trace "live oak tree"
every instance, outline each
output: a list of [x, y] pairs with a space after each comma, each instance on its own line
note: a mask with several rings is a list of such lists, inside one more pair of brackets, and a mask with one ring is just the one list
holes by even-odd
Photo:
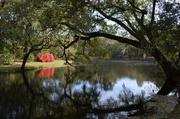
[[[18, 23], [22, 22], [25, 25], [22, 25], [23, 29], [21, 33], [25, 32], [27, 39], [22, 41], [27, 41], [28, 38], [39, 43], [43, 46], [40, 41], [50, 41], [54, 39], [48, 35], [49, 32], [52, 36], [57, 35], [55, 39], [59, 39], [61, 33], [63, 35], [62, 39], [57, 42], [63, 47], [65, 56], [66, 56], [65, 48], [66, 49], [81, 41], [88, 43], [92, 43], [92, 40], [102, 37], [106, 39], [113, 40], [141, 49], [146, 53], [150, 54], [159, 64], [163, 70], [168, 82], [169, 81], [174, 81], [174, 86], [180, 78], [180, 51], [179, 46], [180, 42], [179, 37], [180, 26], [179, 19], [180, 13], [179, 9], [180, 5], [177, 1], [169, 2], [153, 0], [86, 0], [51, 0], [53, 1], [45, 0], [36, 0], [38, 1], [30, 0], [25, 0], [20, 2], [19, 7], [16, 7], [17, 10], [14, 9], [12, 13], [13, 13], [12, 17], [16, 16], [22, 19], [17, 19]], [[162, 94], [164, 95], [168, 93], [167, 88], [168, 87], [163, 87], [158, 94]], [[37, 44], [33, 45], [30, 41], [30, 51], [34, 50]], [[2, 9], [6, 8], [6, 3], [3, 2]], [[14, 15], [16, 12], [20, 14]], [[75, 40], [72, 40], [73, 36]], [[32, 27], [35, 25], [37, 27]], [[70, 36], [71, 40], [69, 40]], [[94, 47], [98, 47], [97, 45]]]
[[179, 19], [180, 13], [179, 9], [180, 7], [180, 3], [176, 2], [169, 2], [153, 0], [152, 1], [138, 0], [78, 0], [76, 1], [71, 0], [64, 2], [63, 8], [65, 11], [67, 17], [65, 22], [60, 22], [75, 32], [75, 40], [69, 44], [69, 46], [74, 43], [80, 40], [89, 41], [94, 38], [101, 37], [127, 44], [143, 50], [144, 52], [149, 54], [154, 57], [154, 58], [162, 68], [167, 79], [166, 82], [167, 85], [160, 90], [158, 94], [166, 95], [172, 88], [171, 86], [167, 87], [169, 82], [167, 81], [174, 81], [173, 84], [174, 86], [180, 78], [180, 51], [179, 47], [180, 43], [179, 35], [180, 27]]

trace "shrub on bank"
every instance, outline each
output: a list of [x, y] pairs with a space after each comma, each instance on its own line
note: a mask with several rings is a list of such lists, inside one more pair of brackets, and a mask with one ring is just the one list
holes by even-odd
[[15, 57], [14, 55], [8, 52], [6, 53], [0, 54], [0, 65], [10, 65], [14, 63]]
[[43, 62], [53, 62], [54, 61], [54, 57], [53, 54], [47, 53], [43, 54], [36, 54], [37, 60]]
[[34, 61], [35, 59], [35, 58], [34, 54], [30, 54], [28, 58], [28, 61]]

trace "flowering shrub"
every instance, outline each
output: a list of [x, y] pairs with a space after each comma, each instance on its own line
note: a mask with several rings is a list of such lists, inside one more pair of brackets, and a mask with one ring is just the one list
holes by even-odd
[[44, 69], [40, 70], [40, 71], [37, 76], [39, 78], [48, 78], [54, 76], [55, 69], [53, 68], [47, 68], [49, 69]]
[[47, 53], [43, 54], [36, 54], [37, 58], [38, 61], [45, 62], [53, 62], [54, 61], [54, 57], [53, 54]]

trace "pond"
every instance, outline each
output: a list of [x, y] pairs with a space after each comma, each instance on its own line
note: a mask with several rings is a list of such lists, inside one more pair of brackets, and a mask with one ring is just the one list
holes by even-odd
[[[125, 116], [137, 113], [140, 110], [135, 108], [146, 97], [156, 93], [160, 88], [163, 84], [164, 80], [163, 74], [161, 70], [154, 61], [138, 60], [134, 61], [130, 60], [111, 60], [107, 61], [98, 61], [88, 66], [81, 66], [77, 68], [68, 67], [60, 68], [49, 68], [43, 69], [36, 71], [30, 71], [23, 73], [16, 73], [0, 74], [0, 119], [45, 119], [114, 119], [118, 119]], [[128, 105], [133, 105], [129, 108]]]

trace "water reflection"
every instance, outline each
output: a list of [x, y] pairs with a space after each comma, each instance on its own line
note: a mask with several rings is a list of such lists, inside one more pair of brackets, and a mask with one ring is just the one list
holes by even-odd
[[[159, 70], [152, 65], [137, 65], [133, 66], [119, 63], [120, 62], [113, 62], [109, 63], [105, 62], [96, 64], [89, 67], [80, 67], [79, 69], [69, 68], [71, 67], [57, 69], [53, 70], [47, 77], [44, 73], [39, 77], [41, 71], [33, 72], [22, 72], [22, 74], [11, 74], [1, 75], [0, 92], [0, 118], [4, 119], [15, 118], [22, 119], [29, 118], [35, 118], [72, 119], [75, 117], [78, 119], [101, 119], [101, 118], [105, 119], [109, 117], [119, 118], [127, 114], [131, 114], [144, 111], [141, 108], [141, 103], [143, 103], [143, 98], [154, 93], [158, 90], [158, 86], [161, 85], [160, 81], [161, 77], [159, 77], [158, 73], [156, 74], [154, 69]], [[45, 72], [50, 71], [47, 68]], [[52, 72], [54, 74], [52, 77]], [[127, 106], [130, 104], [132, 106]]]
[[54, 76], [55, 68], [47, 68], [45, 69], [41, 69], [37, 75], [37, 78], [46, 78], [53, 77]]
[[127, 86], [125, 87], [127, 88], [134, 93], [134, 94], [139, 95], [143, 92], [144, 93], [146, 97], [156, 93], [159, 89], [154, 83], [149, 81], [145, 81], [140, 85], [139, 86], [136, 79], [132, 79], [125, 77], [127, 78], [122, 78], [118, 80], [117, 81], [113, 87], [113, 89], [109, 91], [103, 91], [101, 92], [102, 98], [101, 96], [101, 101], [103, 101], [111, 97], [114, 97], [114, 99], [118, 99], [118, 97], [119, 93], [123, 91], [124, 90], [123, 86]]

